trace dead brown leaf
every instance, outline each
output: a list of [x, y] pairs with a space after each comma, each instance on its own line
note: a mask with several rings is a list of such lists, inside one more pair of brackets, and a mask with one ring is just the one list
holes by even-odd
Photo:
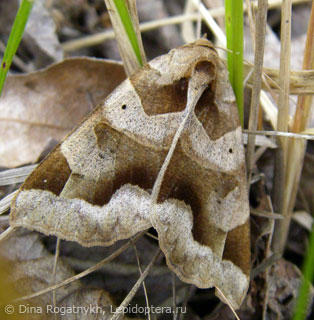
[[37, 161], [44, 147], [48, 146], [52, 140], [59, 140], [76, 125], [103, 99], [125, 78], [123, 67], [118, 63], [111, 61], [99, 60], [88, 58], [72, 58], [37, 72], [24, 75], [16, 75], [8, 77], [0, 102], [1, 113], [0, 120], [0, 135], [5, 138], [0, 140], [0, 166], [7, 167], [14, 167]]
[[[3, 303], [12, 305], [15, 310], [13, 314], [17, 319], [55, 319], [56, 314], [59, 317], [66, 315], [67, 319], [109, 319], [116, 308], [114, 302], [107, 291], [97, 288], [85, 287], [81, 281], [76, 281], [69, 284], [56, 290], [56, 305], [53, 304], [52, 294], [48, 293], [32, 299], [19, 301], [13, 300], [23, 295], [39, 291], [48, 287], [53, 283], [59, 283], [75, 275], [73, 270], [62, 257], [58, 259], [55, 282], [53, 273], [54, 257], [42, 245], [38, 233], [22, 230], [17, 232], [7, 240], [1, 243], [0, 278], [1, 289], [0, 290], [0, 298], [5, 294], [5, 299], [0, 299], [0, 310], [1, 319], [7, 319], [5, 313], [1, 313], [4, 309]], [[25, 252], [23, 256], [23, 248]]]

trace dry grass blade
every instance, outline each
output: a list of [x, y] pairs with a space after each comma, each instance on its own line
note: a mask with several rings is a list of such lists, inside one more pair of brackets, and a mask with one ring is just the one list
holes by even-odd
[[229, 307], [237, 320], [241, 320], [230, 303], [221, 290], [217, 287], [215, 287], [216, 289], [219, 293], [225, 302]]
[[[285, 0], [283, 2], [281, 20], [281, 42], [280, 61], [279, 80], [279, 84], [283, 91], [279, 92], [278, 107], [278, 118], [277, 129], [280, 131], [287, 131], [288, 127], [289, 105], [289, 94], [290, 76], [289, 78], [290, 70], [290, 65], [291, 43], [291, 17], [292, 5], [291, 0]], [[280, 139], [282, 145], [284, 150], [286, 149], [287, 139]]]
[[147, 231], [146, 236], [157, 241], [158, 242], [159, 241], [157, 236], [154, 235], [149, 232], [148, 233]]
[[253, 50], [255, 51], [255, 41], [256, 35], [255, 20], [255, 16], [253, 16], [252, 4], [251, 1], [247, 0], [245, 0], [246, 7], [247, 11], [249, 24], [252, 41]]
[[132, 0], [128, 0], [125, 4], [128, 8], [129, 14], [131, 18], [134, 30], [136, 34], [138, 45], [139, 43], [140, 58], [138, 55], [131, 42], [131, 40], [128, 36], [127, 31], [120, 15], [118, 12], [118, 9], [114, 0], [105, 0], [105, 1], [110, 17], [118, 44], [120, 54], [122, 58], [124, 66], [127, 76], [129, 76], [138, 70], [146, 60], [140, 35], [138, 24], [138, 18], [135, 13], [136, 9], [134, 8], [135, 4]]
[[[287, 157], [285, 172], [285, 183], [283, 188], [284, 196], [282, 200], [282, 211], [285, 217], [285, 219], [276, 226], [278, 232], [275, 233], [274, 244], [274, 248], [280, 252], [284, 249], [290, 225], [293, 210], [296, 198], [301, 172], [303, 165], [303, 161], [306, 145], [306, 141], [302, 140], [291, 139], [288, 144]], [[293, 132], [296, 133], [302, 132], [306, 130], [307, 124], [313, 109], [312, 96], [299, 96], [298, 98], [297, 107], [292, 128]], [[314, 10], [313, 3], [308, 27], [303, 64], [303, 69], [307, 70], [310, 69], [314, 69], [314, 55], [313, 51], [314, 47]]]
[[[249, 130], [257, 130], [260, 94], [262, 82], [263, 62], [265, 39], [266, 26], [267, 10], [267, 0], [263, 0], [258, 2], [258, 8], [256, 26], [255, 48], [254, 69], [253, 78], [254, 76], [250, 111], [249, 124]], [[250, 185], [251, 173], [253, 165], [255, 142], [255, 135], [250, 135], [248, 138], [248, 142], [246, 155], [248, 178], [248, 185]]]
[[13, 234], [13, 233], [16, 229], [17, 228], [10, 227], [8, 228], [3, 232], [0, 235], [0, 242], [6, 239], [11, 235]]
[[0, 215], [7, 211], [9, 208], [12, 201], [14, 197], [17, 193], [17, 191], [15, 191], [9, 194], [0, 201]]
[[[254, 134], [256, 135], [255, 146], [260, 146], [262, 147], [274, 149], [277, 148], [277, 144], [271, 139], [266, 137], [267, 134], [263, 135], [265, 134], [260, 133], [260, 131], [256, 131], [251, 132], [251, 131], [245, 129], [244, 128], [242, 138], [243, 136], [243, 143], [247, 145], [249, 133], [250, 134]], [[265, 132], [263, 131], [261, 131], [261, 132]]]
[[176, 307], [177, 303], [176, 294], [176, 281], [175, 277], [176, 277], [174, 273], [172, 271], [172, 296], [173, 302], [172, 300], [173, 304], [173, 320], [176, 320], [178, 315]]
[[250, 210], [251, 214], [261, 217], [271, 219], [283, 219], [283, 216], [279, 214], [267, 211], [263, 211], [252, 208]]
[[[16, 55], [13, 57], [12, 64], [16, 66], [22, 71], [26, 73], [27, 72], [33, 71], [33, 70], [32, 66], [27, 65], [23, 60]], [[3, 56], [3, 54], [5, 51], [5, 45], [0, 39], [0, 52], [1, 52]]]
[[[148, 296], [146, 287], [145, 282], [144, 280], [143, 282], [143, 288], [145, 297], [146, 305], [148, 309], [147, 310], [149, 311], [147, 315], [148, 316], [148, 320], [151, 320], [151, 314], [149, 306], [150, 306]], [[140, 274], [141, 275], [143, 274], [142, 269], [138, 253], [136, 246], [137, 245], [133, 245], [134, 249], [138, 266]]]
[[293, 214], [292, 219], [296, 222], [302, 227], [309, 232], [311, 232], [313, 224], [313, 216], [308, 213], [309, 212], [303, 211], [295, 211]]
[[143, 236], [146, 232], [147, 231], [143, 231], [136, 236], [131, 240], [117, 250], [108, 257], [104, 259], [90, 268], [62, 282], [49, 287], [42, 290], [29, 295], [18, 298], [16, 301], [20, 301], [27, 300], [31, 299], [55, 290], [59, 288], [69, 284], [81, 278], [86, 276], [91, 273], [101, 268], [103, 265], [112, 260], [121, 254]]
[[[314, 70], [290, 70], [290, 94], [312, 94], [314, 90]], [[284, 92], [280, 87], [278, 83], [279, 83], [279, 70], [275, 69], [267, 68], [263, 68], [263, 74], [268, 81], [268, 87], [263, 83], [262, 88], [269, 92], [269, 88], [276, 91], [281, 90]], [[247, 62], [244, 65], [244, 73], [245, 77], [248, 77], [247, 85], [251, 85], [252, 82], [249, 76], [251, 71], [253, 67], [252, 67], [251, 63]]]
[[[107, 30], [102, 32], [87, 36], [74, 40], [67, 41], [62, 44], [63, 50], [66, 52], [74, 51], [82, 48], [97, 45], [107, 40], [115, 38], [115, 34], [113, 30]], [[200, 18], [198, 13], [196, 14], [185, 14], [152, 21], [146, 22], [140, 24], [140, 31], [143, 32], [158, 28], [164, 26], [174, 24], [178, 24], [190, 21], [196, 21]], [[211, 17], [215, 18], [222, 17], [225, 11], [223, 7], [220, 7], [207, 10]], [[274, 8], [281, 7], [282, 4], [282, 0], [269, 0], [268, 5], [269, 9]], [[310, 0], [293, 0], [294, 4], [302, 3], [312, 1]], [[251, 3], [254, 10], [257, 8], [257, 1]], [[244, 5], [243, 12], [247, 11], [247, 7], [248, 6]]]
[[[193, 20], [190, 20], [186, 19], [182, 24], [181, 31], [182, 37], [185, 42], [188, 43], [195, 41], [196, 36], [195, 35], [193, 25]], [[194, 7], [194, 3], [193, 5], [192, 0], [189, 0], [185, 2], [184, 15], [187, 16], [193, 13], [195, 8]]]
[[303, 134], [287, 132], [273, 131], [257, 131], [243, 130], [244, 133], [247, 133], [251, 135], [258, 135], [273, 136], [277, 136], [293, 138], [300, 139], [310, 140], [314, 140], [314, 135], [312, 134]]
[[[52, 284], [53, 286], [56, 282], [56, 274], [58, 261], [60, 253], [61, 242], [60, 238], [57, 238], [55, 253], [53, 269], [53, 277]], [[53, 299], [53, 303], [54, 309], [57, 305], [56, 292], [55, 289], [52, 293]], [[57, 319], [57, 315], [55, 315], [56, 320]]]
[[0, 186], [7, 185], [9, 185], [23, 182], [27, 177], [37, 166], [37, 164], [33, 165], [32, 165], [21, 167], [22, 168], [11, 169], [1, 172], [0, 173]]
[[269, 119], [270, 123], [274, 130], [275, 129], [277, 128], [277, 109], [274, 104], [271, 100], [267, 95], [265, 91], [262, 90], [260, 96], [260, 100], [263, 110]]
[[[83, 48], [91, 46], [97, 45], [107, 40], [113, 39], [115, 38], [115, 34], [113, 30], [107, 30], [102, 32], [91, 35], [86, 36], [78, 39], [67, 41], [62, 44], [62, 47], [65, 52], [69, 52], [77, 50]], [[179, 24], [188, 21], [194, 21], [198, 19], [198, 14], [187, 14], [189, 15], [182, 14], [184, 15], [179, 15], [171, 17], [164, 18], [159, 20], [155, 20], [141, 23], [139, 27], [141, 32], [149, 31], [164, 26], [175, 24]]]
[[[266, 268], [265, 273], [265, 296], [263, 306], [263, 320], [265, 320], [267, 316], [267, 309], [269, 298], [269, 292], [270, 288], [269, 279], [269, 268]], [[271, 247], [274, 230], [275, 224], [275, 220], [272, 220], [271, 223], [270, 232], [267, 239], [266, 244], [266, 248], [265, 253], [266, 259], [270, 257], [271, 255]], [[266, 199], [267, 203], [267, 209], [271, 211], [272, 214], [274, 214], [272, 203], [269, 195]]]
[[4, 226], [4, 225], [8, 226], [9, 222], [9, 215], [4, 215], [6, 216], [0, 216], [0, 226]]
[[226, 38], [223, 32], [218, 25], [210, 13], [202, 3], [198, 0], [192, 0], [195, 6], [198, 10], [202, 16], [205, 22], [214, 34], [216, 37], [218, 41], [218, 45], [220, 45], [224, 47], [226, 47]]
[[120, 305], [117, 309], [119, 310], [115, 312], [115, 313], [111, 319], [112, 320], [118, 320], [122, 319], [124, 315], [124, 311], [123, 311], [129, 304], [133, 298], [142, 283], [148, 274], [152, 267], [155, 262], [159, 256], [161, 252], [159, 248], [158, 249], [151, 261], [139, 278], [133, 287]]
[[314, 128], [306, 128], [303, 132], [302, 130], [302, 134], [305, 134], [314, 135]]
[[[279, 82], [279, 86], [283, 90], [279, 92], [277, 122], [277, 130], [285, 132], [288, 131], [289, 111], [289, 92], [290, 80], [289, 76], [290, 72], [291, 32], [291, 13], [292, 5], [291, 0], [283, 1], [281, 20], [281, 42], [280, 59]], [[287, 138], [283, 137], [279, 137], [277, 141], [279, 147], [276, 152], [275, 161], [275, 172], [273, 181], [274, 189], [274, 196], [273, 194], [275, 211], [284, 214], [284, 207], [283, 209], [284, 197], [288, 196], [284, 194], [286, 165], [287, 161]], [[283, 224], [281, 223], [276, 226], [276, 230], [274, 238], [273, 248], [275, 252], [282, 252], [286, 239], [285, 233], [282, 228]]]
[[[265, 68], [262, 76], [263, 84], [263, 89], [269, 92], [272, 97], [274, 101], [277, 101], [277, 97], [275, 94], [274, 89], [280, 91], [288, 97], [291, 103], [295, 104], [294, 100], [283, 90], [277, 82], [278, 74], [278, 70], [272, 69], [268, 69], [273, 78], [267, 73]], [[290, 72], [290, 77], [293, 82], [293, 86], [290, 84], [293, 89], [293, 93], [308, 93], [308, 89], [311, 94], [314, 88], [313, 86], [314, 82], [313, 83], [314, 78], [303, 81], [304, 78], [308, 78], [306, 74], [301, 75], [301, 79], [296, 80], [294, 75], [300, 73], [300, 71], [295, 72]], [[277, 119], [278, 115], [277, 108], [273, 105], [266, 108], [264, 107], [263, 103], [268, 105], [270, 100], [269, 99], [263, 90], [262, 90], [260, 94], [261, 98], [261, 102], [265, 110], [264, 110], [269, 117], [272, 125], [275, 130], [277, 127]], [[247, 75], [245, 81], [246, 87], [251, 87], [249, 82], [252, 69], [250, 69], [251, 63], [247, 62], [247, 65], [244, 65]], [[262, 123], [261, 112], [259, 112], [259, 123]], [[289, 126], [292, 122], [292, 118], [289, 115]], [[303, 82], [304, 86], [299, 84]]]
[[[184, 298], [182, 303], [182, 307], [181, 310], [185, 310], [186, 311], [188, 301], [191, 295], [193, 290], [193, 286], [192, 285], [188, 285], [186, 289], [185, 290]], [[184, 319], [186, 312], [180, 312], [179, 316], [179, 320], [184, 320]]]
[[258, 275], [266, 270], [273, 265], [279, 260], [280, 260], [281, 256], [279, 253], [273, 253], [271, 256], [266, 259], [254, 269], [252, 270], [251, 275], [251, 279], [253, 279]]

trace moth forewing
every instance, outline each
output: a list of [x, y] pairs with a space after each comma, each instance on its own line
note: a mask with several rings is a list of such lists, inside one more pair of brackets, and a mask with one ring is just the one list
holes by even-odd
[[244, 156], [241, 131], [236, 105], [225, 66], [209, 41], [202, 39], [194, 43], [177, 48], [153, 60], [115, 89], [110, 96], [101, 103], [84, 122], [65, 138], [36, 169], [23, 184], [12, 204], [10, 222], [13, 227], [21, 226], [68, 240], [76, 241], [85, 246], [109, 245], [120, 239], [124, 239], [152, 226], [157, 230], [160, 246], [166, 257], [167, 264], [183, 281], [195, 284], [201, 288], [218, 287], [235, 309], [240, 306], [247, 292], [250, 266], [249, 211]]

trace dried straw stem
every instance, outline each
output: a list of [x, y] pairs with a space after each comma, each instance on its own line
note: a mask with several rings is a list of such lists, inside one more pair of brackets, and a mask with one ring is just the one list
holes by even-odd
[[[282, 212], [284, 215], [284, 219], [277, 224], [277, 232], [275, 234], [273, 248], [279, 252], [283, 251], [285, 246], [297, 193], [302, 169], [307, 140], [294, 139], [290, 139], [287, 148], [287, 160], [285, 172], [286, 179], [285, 180], [285, 184], [283, 188], [284, 194], [282, 205]], [[297, 133], [305, 131], [313, 108], [313, 96], [299, 96], [297, 104], [297, 107], [293, 122], [292, 129], [293, 133]], [[303, 70], [314, 69], [314, 4], [312, 4], [311, 14], [310, 17], [307, 34], [307, 39], [305, 49], [303, 65]]]

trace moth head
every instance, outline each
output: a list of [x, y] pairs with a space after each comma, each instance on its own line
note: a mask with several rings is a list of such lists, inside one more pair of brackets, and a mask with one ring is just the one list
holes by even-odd
[[216, 77], [216, 68], [213, 62], [209, 60], [203, 60], [196, 63], [193, 68], [193, 74], [191, 74], [195, 76], [197, 73], [199, 76], [203, 76], [206, 75], [210, 81], [214, 80]]

